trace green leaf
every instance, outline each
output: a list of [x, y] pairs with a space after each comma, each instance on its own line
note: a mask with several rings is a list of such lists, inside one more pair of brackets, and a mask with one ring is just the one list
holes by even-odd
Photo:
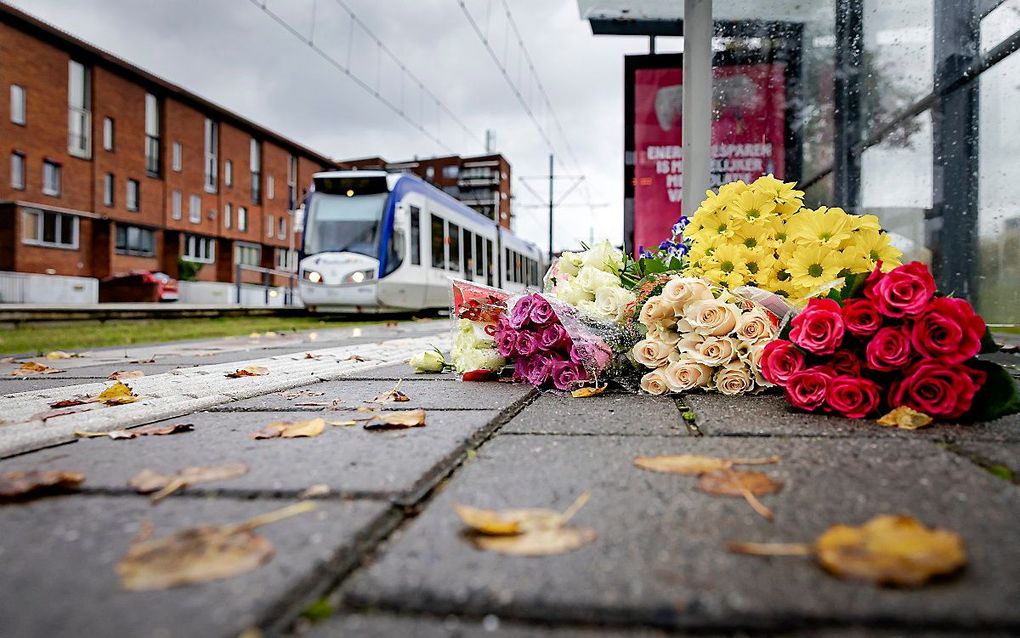
[[321, 598], [312, 602], [301, 612], [301, 616], [314, 623], [319, 622], [328, 618], [333, 614], [333, 605], [325, 598]]
[[1006, 415], [1020, 412], [1020, 394], [1018, 394], [1016, 384], [1012, 377], [1001, 365], [988, 361], [976, 359], [967, 363], [970, 367], [984, 371], [987, 375], [986, 381], [974, 398], [970, 412], [966, 415], [968, 419], [978, 421], [990, 421]]
[[990, 329], [986, 327], [985, 333], [982, 335], [981, 344], [981, 348], [978, 354], [986, 354], [996, 352], [1000, 350], [1000, 346], [995, 342]]

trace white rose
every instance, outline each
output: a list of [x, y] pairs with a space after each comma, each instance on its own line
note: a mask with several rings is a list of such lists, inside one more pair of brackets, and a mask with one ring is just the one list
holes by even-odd
[[437, 350], [429, 350], [413, 355], [408, 362], [418, 372], [435, 373], [442, 372], [447, 363], [442, 353]]
[[698, 352], [699, 346], [707, 339], [703, 336], [693, 332], [683, 334], [682, 338], [677, 341], [676, 345], [677, 351], [688, 356], [693, 355]]
[[657, 368], [666, 364], [670, 353], [674, 349], [668, 344], [648, 339], [644, 339], [636, 343], [632, 349], [632, 354], [637, 362], [649, 368]]
[[577, 283], [576, 279], [570, 279], [572, 280], [562, 281], [557, 285], [555, 292], [555, 296], [563, 302], [576, 307], [583, 301], [590, 301], [593, 297]]
[[640, 382], [640, 386], [641, 390], [649, 394], [656, 395], [664, 394], [670, 389], [662, 372], [658, 369], [649, 372], [643, 376]]
[[603, 287], [619, 287], [621, 284], [620, 278], [614, 274], [600, 270], [592, 266], [586, 265], [580, 269], [574, 281], [580, 286], [588, 292], [594, 294], [594, 292]]
[[561, 273], [571, 276], [576, 276], [582, 264], [582, 259], [577, 253], [566, 251], [565, 250], [557, 261], [557, 270]]
[[736, 334], [738, 338], [749, 344], [757, 344], [771, 340], [776, 336], [777, 330], [767, 313], [762, 309], [757, 307], [749, 311], [743, 313], [738, 317], [736, 325]]
[[640, 323], [648, 327], [659, 325], [673, 325], [675, 318], [672, 307], [659, 296], [653, 296], [646, 300], [640, 311], [639, 318]]
[[747, 355], [744, 360], [750, 368], [754, 378], [755, 385], [760, 388], [772, 387], [772, 384], [765, 379], [761, 373], [761, 358], [768, 341], [755, 345], [750, 348]]
[[716, 367], [723, 365], [731, 361], [738, 354], [737, 344], [733, 339], [725, 337], [706, 336], [704, 341], [697, 345], [691, 355], [694, 360], [709, 366]]
[[455, 356], [455, 366], [458, 373], [462, 373], [474, 370], [488, 370], [496, 372], [506, 365], [506, 360], [497, 353], [496, 349], [486, 348], [474, 349], [464, 351]]
[[694, 330], [705, 335], [720, 336], [728, 334], [735, 328], [740, 311], [735, 305], [717, 300], [716, 299], [692, 301], [686, 308], [685, 317]]
[[696, 388], [708, 386], [712, 379], [712, 369], [708, 366], [694, 361], [688, 358], [680, 358], [667, 366], [663, 371], [666, 382], [671, 390], [675, 392], [684, 392]]
[[627, 315], [627, 305], [636, 300], [636, 295], [632, 292], [621, 287], [611, 287], [607, 286], [596, 290], [594, 303], [596, 308], [600, 314], [616, 322], [622, 321]]
[[739, 395], [750, 391], [755, 387], [750, 369], [741, 362], [735, 362], [723, 366], [719, 369], [714, 378], [715, 388], [721, 393], [729, 395]]
[[607, 239], [596, 244], [581, 254], [583, 265], [593, 267], [599, 270], [614, 273], [618, 273], [622, 270], [624, 260], [623, 253], [612, 246]]
[[469, 320], [461, 319], [458, 324], [458, 331], [454, 338], [454, 348], [462, 350], [493, 347], [493, 339], [484, 332], [484, 324], [476, 324]]
[[656, 325], [649, 327], [646, 338], [665, 343], [671, 345], [675, 345], [679, 343], [681, 339], [681, 334], [659, 325]]
[[686, 307], [691, 301], [714, 299], [712, 292], [702, 280], [696, 278], [680, 277], [674, 277], [667, 282], [661, 293], [662, 298], [672, 305], [677, 316], [683, 315]]

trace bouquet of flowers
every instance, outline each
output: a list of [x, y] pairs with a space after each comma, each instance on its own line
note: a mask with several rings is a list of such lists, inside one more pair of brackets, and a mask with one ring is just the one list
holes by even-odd
[[452, 313], [454, 320], [454, 335], [451, 353], [454, 368], [460, 375], [476, 371], [499, 372], [506, 364], [506, 360], [497, 352], [495, 342], [496, 322], [506, 309], [507, 293], [498, 289], [462, 280], [453, 280], [452, 285], [453, 296]]
[[603, 241], [581, 252], [564, 252], [552, 265], [546, 277], [545, 290], [557, 299], [595, 317], [621, 323], [626, 318], [628, 306], [634, 302], [636, 295], [623, 284], [621, 278], [627, 261], [623, 252], [614, 248], [608, 241]]
[[647, 330], [645, 338], [633, 346], [632, 356], [640, 365], [652, 369], [642, 377], [640, 384], [642, 390], [651, 394], [688, 391], [693, 389], [716, 390], [724, 394], [737, 395], [761, 389], [770, 385], [760, 374], [760, 359], [767, 344], [778, 335], [781, 317], [762, 304], [752, 300], [751, 290], [730, 290], [701, 279], [675, 275], [667, 277], [659, 295], [650, 296], [641, 308], [638, 320]]
[[573, 390], [588, 382], [596, 382], [609, 366], [613, 353], [603, 340], [577, 320], [571, 307], [541, 294], [533, 293], [512, 300], [510, 312], [499, 317], [495, 330], [496, 347], [498, 354], [511, 360], [514, 365], [513, 380], [527, 382], [537, 387], [554, 387], [559, 390]]
[[783, 387], [788, 402], [801, 410], [833, 412], [851, 418], [860, 418], [904, 406], [938, 419], [990, 419], [1020, 410], [1020, 400], [1010, 375], [998, 365], [974, 358], [980, 353], [995, 350], [984, 321], [966, 300], [937, 295], [935, 283], [926, 266], [914, 261], [885, 273], [879, 264], [868, 277], [849, 282], [842, 292], [833, 291], [829, 298], [809, 300], [807, 307], [791, 321], [786, 337], [767, 344], [760, 358], [762, 375], [770, 382]]
[[879, 262], [887, 270], [899, 265], [900, 251], [891, 245], [889, 236], [883, 232], [876, 216], [847, 214], [843, 209], [821, 207], [814, 210], [803, 207], [803, 192], [795, 189], [796, 183], [784, 183], [770, 175], [761, 177], [749, 185], [741, 181], [724, 184], [717, 192], [709, 191], [683, 232], [689, 245], [685, 275], [704, 278], [731, 289], [747, 285], [775, 293], [802, 304], [807, 298], [824, 292], [842, 277], [856, 273], [869, 273]]

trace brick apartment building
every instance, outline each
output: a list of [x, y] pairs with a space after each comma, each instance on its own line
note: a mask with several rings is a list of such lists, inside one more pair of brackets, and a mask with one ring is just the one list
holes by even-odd
[[[313, 173], [336, 165], [328, 158], [73, 37], [0, 2], [0, 271], [100, 278], [140, 268], [180, 276], [182, 262], [201, 281], [233, 282], [236, 262], [292, 270], [296, 265], [293, 212], [300, 204]], [[244, 280], [258, 281], [257, 273], [247, 273]]]
[[479, 156], [463, 157], [457, 155], [398, 162], [388, 162], [378, 156], [337, 162], [338, 167], [346, 169], [405, 171], [414, 173], [440, 188], [482, 214], [506, 227], [511, 228], [511, 168], [509, 163], [500, 153]]

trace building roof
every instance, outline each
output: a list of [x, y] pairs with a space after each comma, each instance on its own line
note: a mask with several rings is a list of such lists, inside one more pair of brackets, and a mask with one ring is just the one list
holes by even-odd
[[215, 114], [222, 120], [255, 133], [260, 137], [327, 165], [335, 165], [335, 161], [274, 131], [245, 118], [182, 87], [157, 76], [31, 15], [0, 1], [0, 22], [9, 23], [26, 32], [63, 49], [73, 51], [132, 80], [155, 87], [161, 92], [206, 112]]

